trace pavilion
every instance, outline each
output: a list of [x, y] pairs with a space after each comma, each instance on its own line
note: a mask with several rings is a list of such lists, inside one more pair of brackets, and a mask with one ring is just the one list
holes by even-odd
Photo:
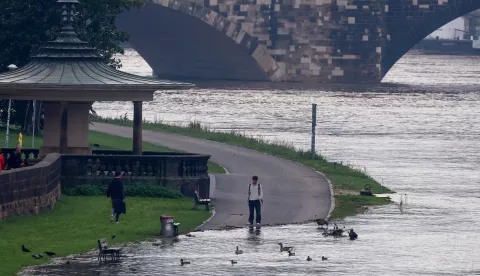
[[58, 38], [39, 50], [37, 54], [32, 56], [31, 62], [16, 70], [0, 75], [0, 98], [19, 100], [44, 100], [44, 144], [40, 151], [41, 157], [54, 152], [65, 154], [91, 154], [88, 141], [90, 103], [96, 101], [132, 101], [134, 104], [133, 155], [142, 155], [142, 101], [152, 101], [154, 92], [158, 90], [186, 89], [193, 88], [192, 84], [179, 82], [160, 80], [130, 74], [116, 70], [107, 65], [103, 56], [94, 48], [90, 47], [88, 43], [79, 39], [73, 25], [77, 0], [59, 0], [56, 2], [62, 5], [62, 16], [63, 26]]

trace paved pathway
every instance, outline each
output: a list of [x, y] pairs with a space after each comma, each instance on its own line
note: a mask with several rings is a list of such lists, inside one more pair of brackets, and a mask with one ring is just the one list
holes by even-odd
[[[246, 225], [248, 218], [247, 191], [252, 175], [258, 175], [264, 190], [264, 203], [262, 212], [263, 218], [262, 224], [283, 224], [303, 222], [318, 218], [325, 218], [328, 214], [331, 204], [331, 194], [329, 185], [326, 179], [309, 168], [296, 163], [240, 147], [199, 139], [152, 131], [143, 130], [143, 141], [189, 152], [207, 154], [212, 155], [211, 161], [223, 165], [231, 174], [216, 175], [216, 185], [212, 202], [216, 207], [216, 215], [201, 228], [206, 229], [218, 229], [228, 226], [242, 227]], [[90, 125], [91, 130], [107, 133], [113, 135], [132, 138], [132, 128], [100, 123]]]

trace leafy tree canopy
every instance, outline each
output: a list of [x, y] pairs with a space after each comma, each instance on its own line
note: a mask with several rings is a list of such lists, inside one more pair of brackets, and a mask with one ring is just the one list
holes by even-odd
[[[0, 0], [0, 72], [6, 71], [8, 65], [13, 63], [20, 67], [28, 63], [30, 56], [48, 41], [55, 39], [60, 29], [60, 6], [56, 0]], [[113, 66], [117, 67], [121, 66], [120, 61], [112, 58], [115, 53], [124, 53], [120, 43], [128, 40], [128, 34], [116, 29], [115, 24], [116, 17], [123, 11], [143, 5], [143, 0], [79, 0], [80, 4], [77, 7], [78, 15], [76, 19], [76, 29], [81, 39], [89, 42], [93, 46], [97, 48]]]

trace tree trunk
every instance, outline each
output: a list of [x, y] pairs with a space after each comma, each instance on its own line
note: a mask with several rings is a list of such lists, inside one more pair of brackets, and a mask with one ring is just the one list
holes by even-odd
[[32, 132], [32, 127], [31, 112], [32, 114], [31, 110], [30, 105], [31, 107], [31, 101], [28, 101], [26, 111], [25, 110], [24, 124], [23, 124], [21, 132], [25, 134], [29, 134], [29, 136]]

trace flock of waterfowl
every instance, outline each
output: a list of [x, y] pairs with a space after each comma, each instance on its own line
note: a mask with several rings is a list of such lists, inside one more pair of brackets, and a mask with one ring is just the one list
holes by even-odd
[[[335, 223], [333, 229], [328, 229], [328, 221], [321, 219], [316, 220], [319, 227], [322, 227], [324, 231], [323, 234], [324, 236], [343, 237], [344, 229], [340, 229]], [[294, 246], [286, 246], [281, 242], [277, 244], [280, 246], [280, 253], [287, 252], [289, 257], [294, 255], [295, 257]], [[356, 234], [353, 229], [349, 229], [348, 234], [350, 240], [354, 240], [358, 238], [357, 232]], [[240, 248], [239, 250], [239, 246], [236, 246], [235, 254], [238, 255], [245, 253]], [[180, 262], [181, 266], [190, 264], [190, 263], [181, 258]], [[234, 260], [228, 261], [233, 265], [239, 263]], [[326, 261], [329, 259], [323, 255], [321, 259], [322, 261]], [[307, 256], [306, 261], [312, 261], [313, 259], [309, 256]]]

